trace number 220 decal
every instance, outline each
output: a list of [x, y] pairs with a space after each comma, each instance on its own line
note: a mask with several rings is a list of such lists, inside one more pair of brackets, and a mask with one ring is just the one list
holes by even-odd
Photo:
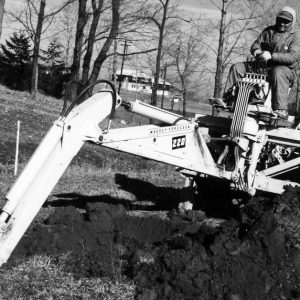
[[186, 136], [176, 136], [178, 137], [173, 137], [172, 140], [172, 150], [182, 148], [184, 148], [186, 144]]

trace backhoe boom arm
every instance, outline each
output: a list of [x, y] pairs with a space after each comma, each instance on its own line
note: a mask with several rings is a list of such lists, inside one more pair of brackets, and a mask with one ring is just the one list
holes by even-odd
[[101, 129], [98, 127], [98, 123], [104, 119], [110, 114], [112, 107], [112, 94], [109, 92], [100, 92], [95, 94], [84, 102], [76, 107], [64, 118], [61, 117], [55, 122], [38, 147], [15, 183], [11, 188], [6, 197], [7, 201], [0, 215], [0, 227], [1, 231], [0, 246], [0, 265], [6, 262], [19, 241], [31, 223], [48, 196], [74, 157], [86, 141], [98, 142], [99, 137], [102, 133]]

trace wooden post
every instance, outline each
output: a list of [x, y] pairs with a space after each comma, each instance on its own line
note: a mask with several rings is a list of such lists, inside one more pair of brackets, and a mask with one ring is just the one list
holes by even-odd
[[20, 122], [18, 119], [17, 124], [17, 128], [16, 145], [15, 159], [14, 170], [14, 176], [16, 176], [18, 171], [18, 164], [19, 148], [19, 140], [20, 126]]

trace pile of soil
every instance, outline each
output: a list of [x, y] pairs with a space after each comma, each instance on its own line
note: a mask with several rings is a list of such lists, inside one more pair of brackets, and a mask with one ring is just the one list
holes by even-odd
[[170, 237], [161, 245], [154, 263], [141, 265], [137, 277], [137, 299], [271, 299], [300, 299], [300, 220], [300, 188], [294, 189], [289, 188], [282, 196], [273, 199], [267, 198], [253, 198], [241, 211], [241, 220], [232, 219], [222, 222], [216, 227], [201, 226], [196, 233], [190, 233], [174, 235]]
[[300, 188], [288, 187], [283, 195], [274, 197], [266, 196], [255, 197], [242, 205], [226, 218], [211, 217], [210, 210], [197, 210], [184, 213], [160, 211], [143, 211], [129, 210], [120, 204], [113, 204], [109, 201], [86, 203], [84, 207], [69, 206], [56, 208], [43, 224], [37, 223], [25, 235], [14, 252], [14, 256], [44, 253], [55, 255], [69, 253], [66, 266], [73, 272], [80, 276], [125, 275], [136, 280], [136, 299], [242, 299], [300, 299]]

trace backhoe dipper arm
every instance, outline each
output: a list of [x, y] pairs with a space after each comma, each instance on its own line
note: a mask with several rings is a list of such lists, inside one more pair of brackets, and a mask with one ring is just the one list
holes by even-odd
[[[98, 92], [70, 111], [64, 112], [61, 115], [55, 122], [34, 153], [26, 166], [6, 196], [7, 201], [0, 215], [0, 265], [6, 262], [19, 241], [31, 223], [46, 199], [74, 157], [86, 141], [98, 142], [98, 139], [102, 132], [98, 125], [100, 121], [106, 118], [112, 111], [114, 100], [112, 92], [107, 90]], [[117, 100], [117, 107], [121, 102], [120, 98]]]

